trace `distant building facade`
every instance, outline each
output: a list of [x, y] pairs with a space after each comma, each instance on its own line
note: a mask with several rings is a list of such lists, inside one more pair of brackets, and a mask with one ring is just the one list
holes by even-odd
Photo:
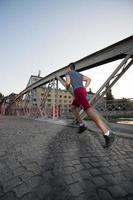
[[[68, 111], [70, 110], [70, 106], [73, 100], [73, 96], [67, 91], [62, 89], [56, 89], [45, 86], [41, 86], [32, 91], [24, 95], [23, 100], [20, 104], [21, 104], [20, 107], [26, 107], [29, 111], [30, 112], [30, 109], [36, 109], [43, 104], [44, 107], [45, 105], [45, 109], [50, 115], [51, 111], [52, 113], [53, 105], [58, 106], [59, 109], [61, 113], [64, 112]], [[32, 84], [40, 80], [42, 77], [32, 75], [29, 80], [27, 86], [27, 87]]]

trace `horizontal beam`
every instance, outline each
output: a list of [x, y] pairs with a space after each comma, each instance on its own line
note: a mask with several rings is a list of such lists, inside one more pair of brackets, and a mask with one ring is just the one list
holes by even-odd
[[130, 55], [130, 57], [133, 57], [133, 36], [131, 36], [114, 44], [105, 48], [90, 55], [81, 59], [76, 62], [75, 61], [76, 69], [77, 71], [81, 71], [96, 67], [110, 62], [115, 61], [123, 58], [127, 56], [125, 55]]
[[[96, 67], [106, 63], [114, 61], [126, 57], [126, 55], [131, 55], [129, 56], [133, 57], [133, 36], [131, 36], [114, 44], [105, 48], [79, 60], [75, 62], [76, 69], [77, 71], [81, 71]], [[67, 68], [66, 66], [50, 74], [36, 82], [29, 86], [25, 89], [18, 95], [17, 96], [14, 101], [18, 99], [21, 96], [25, 94], [31, 90], [46, 84], [55, 77], [55, 75], [56, 73], [58, 77], [62, 77], [65, 76], [65, 75]]]

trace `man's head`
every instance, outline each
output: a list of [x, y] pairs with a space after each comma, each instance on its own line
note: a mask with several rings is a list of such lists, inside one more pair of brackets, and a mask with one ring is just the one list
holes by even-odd
[[74, 63], [70, 63], [68, 66], [69, 70], [75, 70], [75, 64]]

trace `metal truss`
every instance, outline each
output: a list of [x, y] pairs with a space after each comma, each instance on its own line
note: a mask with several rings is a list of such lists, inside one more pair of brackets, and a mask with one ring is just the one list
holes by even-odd
[[[127, 38], [114, 44], [107, 47], [90, 55], [83, 58], [82, 59], [75, 62], [76, 69], [77, 71], [81, 71], [96, 67], [116, 60], [125, 58], [127, 54], [128, 55], [132, 55], [130, 56], [133, 57], [133, 36], [131, 36]], [[65, 76], [67, 68], [67, 66], [66, 66], [50, 74], [36, 82], [27, 87], [17, 95], [17, 97], [13, 100], [16, 101], [16, 99], [25, 94], [31, 90], [41, 86], [45, 84], [49, 83], [50, 80], [54, 79], [56, 73], [61, 78]]]
[[44, 95], [40, 105], [42, 110], [44, 108], [45, 108], [46, 103], [48, 95], [49, 95], [49, 93], [54, 85], [55, 83], [51, 80], [50, 80], [47, 87], [45, 87], [44, 91]]
[[[36, 94], [37, 102], [37, 106], [42, 117], [43, 118], [48, 118], [47, 110], [46, 107], [47, 107], [46, 104], [48, 96], [51, 90], [52, 90], [53, 94], [52, 103], [52, 115], [53, 119], [58, 118], [58, 111], [55, 117], [55, 107], [58, 107], [58, 79], [57, 81], [54, 77], [53, 79], [49, 81], [48, 86], [44, 87], [44, 94], [42, 100], [40, 100], [37, 90], [38, 89], [35, 89], [36, 93], [34, 94]], [[56, 95], [56, 99], [55, 97]], [[57, 111], [57, 108], [56, 109]]]
[[[92, 105], [94, 110], [95, 110], [96, 114], [97, 112], [110, 130], [110, 125], [108, 121], [95, 109], [96, 106], [100, 100], [107, 92], [107, 91], [111, 89], [112, 87], [120, 78], [129, 68], [133, 63], [133, 59], [132, 58], [130, 59], [130, 55], [127, 55], [120, 64], [113, 72], [109, 77], [103, 84], [95, 94], [90, 100], [91, 105]], [[65, 85], [65, 81], [61, 78], [59, 76], [55, 75], [56, 78], [61, 82], [64, 87]], [[86, 117], [86, 113], [82, 110], [81, 109], [80, 115], [83, 120]], [[71, 89], [70, 87], [69, 91], [72, 95], [72, 87]], [[129, 59], [130, 61], [128, 62]]]
[[[124, 59], [123, 60], [120, 64], [109, 77], [105, 82], [99, 89], [90, 101], [94, 109], [97, 104], [100, 100], [113, 85], [114, 85], [133, 63], [133, 36], [131, 36], [114, 44], [103, 49], [83, 58], [82, 59], [75, 62], [76, 70], [80, 72], [89, 69], [120, 59]], [[58, 106], [58, 81], [60, 81], [65, 87], [65, 82], [63, 78], [65, 75], [68, 67], [64, 67], [52, 73], [32, 84], [27, 87], [13, 100], [12, 104], [15, 102], [25, 94], [30, 93], [28, 92], [34, 91], [36, 94], [36, 88], [38, 88], [44, 85], [48, 84], [48, 86], [45, 90], [45, 94], [41, 102], [37, 101], [39, 102], [37, 106], [41, 116], [43, 117], [46, 116], [46, 109], [45, 107], [47, 99], [48, 94], [52, 87], [57, 98], [57, 100], [55, 103], [55, 96], [52, 101], [53, 105], [53, 114], [55, 109], [56, 103]], [[81, 117], [84, 118], [85, 117], [85, 113], [81, 110]], [[107, 120], [102, 119], [107, 123], [105, 124], [108, 124]], [[39, 98], [37, 93], [35, 97]], [[70, 92], [72, 95], [72, 91], [70, 88]], [[52, 118], [55, 118], [54, 114]]]

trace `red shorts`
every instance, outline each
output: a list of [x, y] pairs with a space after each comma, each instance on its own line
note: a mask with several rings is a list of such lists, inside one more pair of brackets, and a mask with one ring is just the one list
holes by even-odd
[[82, 106], [84, 109], [85, 110], [91, 107], [91, 106], [88, 100], [87, 99], [87, 93], [85, 88], [84, 87], [80, 87], [74, 90], [74, 95], [75, 97], [72, 103], [72, 105], [75, 105], [77, 107]]

